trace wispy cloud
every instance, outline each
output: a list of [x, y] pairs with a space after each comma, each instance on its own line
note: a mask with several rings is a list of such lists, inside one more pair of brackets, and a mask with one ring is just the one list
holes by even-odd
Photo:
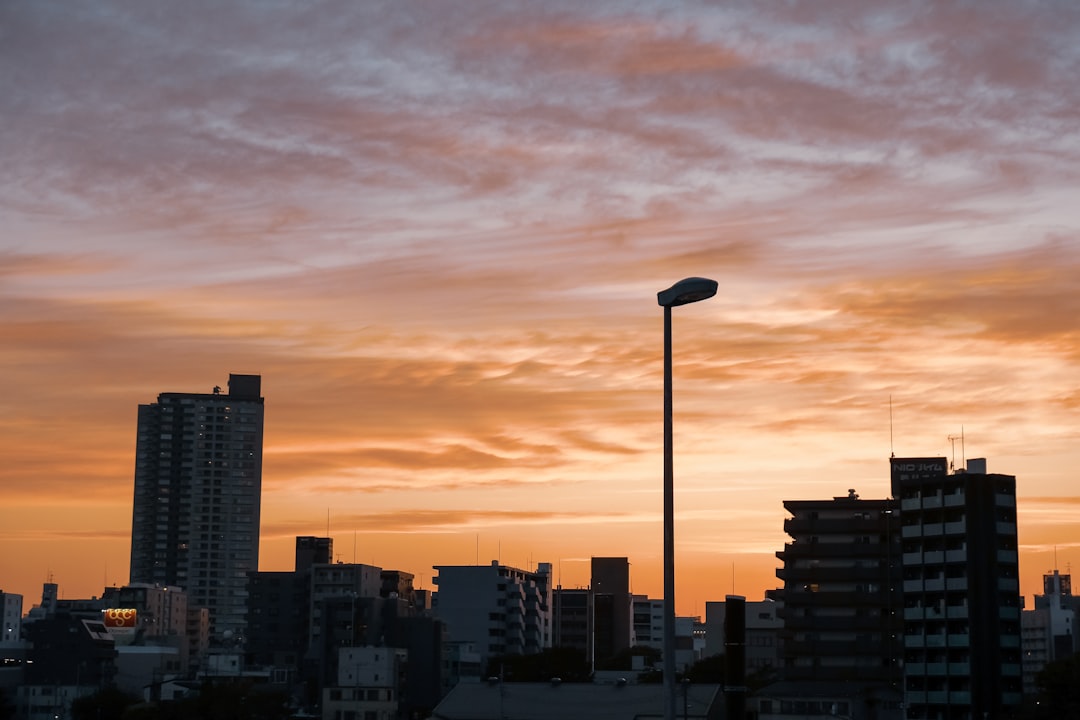
[[[675, 317], [677, 445], [685, 550], [696, 568], [783, 545], [781, 499], [805, 495], [827, 497], [856, 485], [865, 496], [886, 494], [888, 453], [944, 454], [962, 427], [973, 453], [1020, 478], [1023, 554], [1069, 539], [1079, 404], [1080, 224], [1073, 192], [1079, 181], [1080, 11], [1064, 5], [1003, 4], [976, 9], [942, 1], [882, 7], [842, 0], [774, 4], [448, 3], [423, 8], [350, 3], [143, 5], [104, 0], [72, 5], [46, 0], [0, 5], [0, 219], [0, 451], [7, 512], [41, 523], [0, 566], [27, 595], [67, 531], [119, 542], [130, 510], [136, 407], [165, 391], [207, 391], [232, 372], [261, 372], [267, 401], [263, 521], [272, 565], [282, 565], [288, 533], [310, 534], [327, 505], [397, 564], [431, 565], [442, 546], [423, 537], [492, 528], [509, 544], [550, 545], [552, 556], [635, 555], [643, 578], [654, 561], [662, 354], [656, 292], [684, 275], [714, 276], [722, 291], [708, 303], [679, 309]], [[77, 503], [113, 519], [105, 534], [65, 526], [40, 508]], [[772, 583], [767, 566], [753, 582]]]

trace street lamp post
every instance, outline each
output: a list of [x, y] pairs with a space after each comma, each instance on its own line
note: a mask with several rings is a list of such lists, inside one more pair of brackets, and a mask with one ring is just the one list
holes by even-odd
[[665, 720], [676, 720], [675, 646], [674, 518], [672, 402], [672, 355], [671, 308], [707, 299], [717, 294], [718, 283], [711, 279], [692, 277], [681, 280], [669, 288], [658, 293], [658, 304], [664, 308], [664, 614], [663, 673]]

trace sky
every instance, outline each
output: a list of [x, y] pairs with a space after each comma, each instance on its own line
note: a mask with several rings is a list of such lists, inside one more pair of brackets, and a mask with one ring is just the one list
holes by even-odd
[[655, 294], [688, 275], [716, 279], [717, 297], [673, 310], [677, 611], [697, 615], [732, 591], [754, 600], [776, 586], [786, 500], [889, 495], [889, 456], [987, 457], [989, 471], [1017, 475], [1022, 593], [1041, 593], [1041, 574], [1080, 561], [1080, 426], [1080, 5], [1070, 2], [597, 2], [108, 1], [11, 0], [0, 5], [0, 590], [24, 594], [27, 609], [51, 577], [66, 598], [89, 597], [128, 578], [137, 407], [165, 392], [208, 392], [232, 373], [260, 373], [266, 405], [260, 569], [291, 570], [294, 535], [332, 535], [337, 559], [411, 572], [430, 589], [434, 566], [499, 562], [528, 569], [549, 561], [563, 587], [586, 586], [590, 556], [628, 556], [634, 593], [662, 597], [662, 312]]

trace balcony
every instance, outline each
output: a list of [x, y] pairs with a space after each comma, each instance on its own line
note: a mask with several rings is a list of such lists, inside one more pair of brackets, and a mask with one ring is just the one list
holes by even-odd
[[926, 646], [924, 635], [903, 635], [903, 646], [906, 648], [922, 648]]
[[948, 664], [948, 674], [951, 676], [970, 676], [971, 668], [970, 662], [956, 662]]
[[971, 704], [971, 693], [968, 691], [952, 691], [948, 693], [949, 700], [949, 704], [955, 706], [966, 706]]
[[921, 620], [925, 619], [925, 610], [921, 607], [908, 607], [904, 609], [904, 621]]
[[967, 578], [963, 577], [957, 578], [947, 578], [946, 583], [946, 589], [951, 591], [954, 590], [967, 590], [968, 585]]
[[932, 648], [945, 647], [947, 644], [947, 638], [949, 637], [944, 634], [929, 634], [925, 636], [925, 647]]
[[949, 535], [961, 534], [961, 535], [966, 533], [966, 521], [962, 519], [954, 522], [948, 522], [944, 524], [944, 534]]
[[999, 608], [999, 619], [1006, 620], [1018, 620], [1020, 617], [1020, 608], [1004, 606]]
[[1013, 522], [1007, 522], [999, 521], [995, 523], [995, 528], [998, 535], [1003, 535], [1015, 537], [1017, 533], [1017, 525]]
[[946, 584], [945, 578], [939, 577], [929, 578], [924, 580], [924, 591], [929, 592], [940, 592], [945, 590]]
[[997, 506], [1001, 507], [1012, 508], [1016, 508], [1016, 496], [1008, 494], [995, 493], [994, 499]]
[[785, 519], [784, 524], [784, 531], [790, 535], [859, 535], [878, 534], [887, 528], [885, 517], [875, 518], [865, 518], [858, 516], [839, 518], [812, 519], [803, 515]]

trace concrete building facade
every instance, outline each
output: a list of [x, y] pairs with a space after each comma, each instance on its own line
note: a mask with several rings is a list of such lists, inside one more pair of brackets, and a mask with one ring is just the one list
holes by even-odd
[[491, 565], [459, 566], [434, 566], [438, 574], [432, 581], [438, 587], [433, 599], [434, 614], [445, 623], [450, 641], [471, 642], [481, 657], [481, 664], [493, 657], [504, 654], [534, 654], [552, 646], [552, 572], [550, 563], [540, 563], [536, 571], [521, 570], [492, 561]]

